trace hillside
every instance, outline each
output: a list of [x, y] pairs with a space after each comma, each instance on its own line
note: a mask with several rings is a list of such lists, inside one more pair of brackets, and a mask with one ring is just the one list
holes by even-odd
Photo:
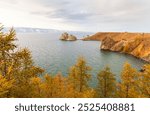
[[100, 49], [101, 48], [103, 50], [115, 51], [117, 52], [130, 54], [136, 57], [146, 61], [150, 62], [150, 33], [131, 33], [123, 32], [100, 32], [93, 35], [85, 38], [82, 40], [93, 40], [102, 41]]

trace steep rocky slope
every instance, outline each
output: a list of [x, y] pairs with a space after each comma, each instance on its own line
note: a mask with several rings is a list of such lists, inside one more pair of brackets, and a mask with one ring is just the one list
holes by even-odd
[[83, 39], [86, 40], [94, 40], [101, 41], [101, 46], [99, 47], [103, 50], [107, 50], [119, 52], [124, 53], [130, 54], [136, 57], [146, 61], [150, 62], [150, 34], [148, 33], [136, 33], [118, 32], [100, 32], [93, 35]]

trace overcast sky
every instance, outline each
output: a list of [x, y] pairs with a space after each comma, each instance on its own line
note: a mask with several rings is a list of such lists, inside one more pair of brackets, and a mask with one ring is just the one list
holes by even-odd
[[0, 0], [0, 23], [8, 27], [12, 26], [17, 27], [27, 27], [46, 28], [64, 30], [87, 31], [91, 31], [95, 32], [100, 31], [117, 31], [140, 32], [150, 32], [150, 0]]

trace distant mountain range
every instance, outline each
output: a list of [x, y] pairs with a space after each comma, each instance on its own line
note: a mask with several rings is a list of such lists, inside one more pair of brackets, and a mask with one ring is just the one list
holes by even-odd
[[[72, 34], [78, 33], [82, 33], [93, 34], [92, 32], [87, 32], [77, 31], [63, 30], [52, 29], [48, 29], [34, 28], [20, 27], [16, 27], [13, 29], [15, 29], [17, 33], [51, 33], [51, 32], [55, 33], [59, 33], [68, 32]], [[10, 28], [8, 27], [3, 29], [4, 32], [8, 32]]]
[[[17, 33], [42, 33], [55, 32], [62, 32], [59, 30], [51, 29], [47, 29], [33, 28], [20, 27], [16, 27], [13, 29], [15, 29]], [[10, 28], [8, 27], [6, 28], [4, 28], [3, 31], [5, 32], [9, 31]]]
[[[79, 38], [81, 38], [81, 39], [93, 34], [95, 33], [89, 32], [77, 31], [63, 30], [49, 29], [34, 28], [20, 27], [14, 27], [15, 30], [17, 34], [25, 34], [32, 33], [39, 34], [37, 33], [45, 34], [43, 33], [48, 34], [60, 34], [60, 35], [65, 32], [70, 33], [68, 34], [74, 35]], [[3, 32], [7, 32], [11, 29], [8, 27], [7, 27], [3, 29]]]
[[[87, 35], [91, 35], [95, 33], [89, 32], [77, 31], [63, 30], [52, 29], [48, 29], [34, 28], [20, 27], [14, 27], [15, 30], [17, 34], [21, 34], [25, 33], [23, 34], [28, 33], [38, 33], [45, 34], [43, 33], [47, 34], [45, 33], [49, 34], [48, 33], [53, 34], [57, 33], [55, 34], [60, 34], [60, 35], [65, 32], [66, 32], [70, 34], [74, 35], [80, 38], [83, 38], [89, 36]], [[3, 32], [7, 32], [11, 29], [8, 27], [7, 27], [3, 29]]]

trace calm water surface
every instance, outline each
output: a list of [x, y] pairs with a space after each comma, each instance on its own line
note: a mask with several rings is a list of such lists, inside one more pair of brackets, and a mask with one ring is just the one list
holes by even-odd
[[[48, 33], [43, 34], [31, 33], [26, 34], [17, 34], [18, 39], [17, 44], [21, 47], [25, 47], [29, 48], [32, 53], [32, 54], [35, 64], [45, 69], [47, 73], [50, 73], [54, 75], [60, 72], [65, 76], [67, 76], [70, 65], [71, 67], [74, 63], [75, 65], [76, 59], [80, 56], [84, 56], [86, 59], [89, 65], [92, 66], [92, 76], [93, 74], [91, 85], [95, 87], [96, 81], [96, 75], [99, 70], [104, 68], [107, 64], [108, 65], [116, 76], [117, 80], [121, 79], [120, 78], [120, 74], [122, 67], [125, 62], [129, 62], [134, 67], [138, 69], [145, 63], [133, 57], [128, 55], [111, 52], [104, 51], [100, 51], [100, 42], [96, 41], [82, 41], [80, 40], [72, 42], [66, 41], [60, 41], [59, 38], [60, 34], [56, 33], [52, 33], [46, 34]], [[80, 39], [83, 35], [77, 35]]]

